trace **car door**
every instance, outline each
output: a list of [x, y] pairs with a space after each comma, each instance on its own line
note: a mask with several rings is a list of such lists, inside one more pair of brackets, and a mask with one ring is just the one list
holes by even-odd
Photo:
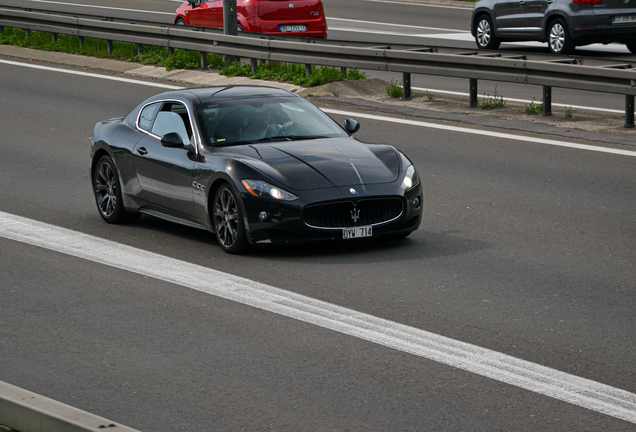
[[[142, 190], [142, 195], [149, 204], [178, 215], [186, 216], [190, 218], [194, 217], [192, 175], [195, 163], [195, 158], [190, 152], [183, 148], [170, 148], [162, 146], [161, 137], [172, 132], [178, 132], [185, 144], [190, 144], [192, 133], [191, 121], [185, 105], [179, 102], [168, 101], [162, 103], [160, 108], [157, 103], [142, 110], [138, 123], [138, 127], [145, 132], [145, 136], [140, 139], [133, 150], [133, 159], [138, 180]], [[147, 113], [151, 109], [157, 109], [151, 121], [147, 119], [154, 113]]]
[[495, 33], [498, 37], [503, 38], [509, 37], [522, 39], [524, 37], [525, 29], [527, 26], [526, 20], [527, 8], [527, 0], [499, 0], [495, 5], [495, 20], [494, 18]]
[[526, 11], [525, 24], [526, 28], [525, 32], [528, 38], [535, 39], [540, 38], [545, 34], [546, 30], [544, 27], [546, 14], [553, 5], [556, 0], [526, 0]]
[[199, 0], [189, 13], [189, 24], [193, 26], [208, 27], [217, 28], [214, 13], [216, 8], [215, 4], [220, 0]]

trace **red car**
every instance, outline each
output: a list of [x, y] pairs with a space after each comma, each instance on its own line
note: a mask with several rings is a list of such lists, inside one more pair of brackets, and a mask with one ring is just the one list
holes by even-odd
[[[237, 10], [239, 31], [311, 38], [327, 38], [327, 25], [322, 0], [237, 0]], [[188, 0], [178, 8], [175, 18], [175, 24], [223, 29], [223, 0]]]

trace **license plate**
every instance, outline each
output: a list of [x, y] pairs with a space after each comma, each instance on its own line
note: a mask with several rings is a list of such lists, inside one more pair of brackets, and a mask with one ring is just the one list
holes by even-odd
[[343, 229], [342, 234], [344, 239], [351, 239], [368, 237], [372, 237], [372, 226], [361, 226], [363, 227], [347, 228]]
[[612, 22], [615, 24], [632, 23], [636, 23], [636, 15], [631, 15], [633, 16], [616, 16], [612, 17]]
[[307, 30], [307, 26], [305, 25], [281, 25], [280, 24], [279, 29], [281, 33], [291, 32], [298, 33], [306, 32]]

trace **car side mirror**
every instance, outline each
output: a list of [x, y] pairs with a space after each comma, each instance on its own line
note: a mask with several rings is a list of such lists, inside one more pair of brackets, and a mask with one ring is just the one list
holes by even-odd
[[184, 146], [183, 140], [179, 134], [175, 132], [171, 132], [161, 137], [161, 145], [168, 148], [183, 148]]
[[359, 131], [360, 127], [360, 125], [358, 121], [352, 119], [349, 119], [345, 120], [344, 125], [346, 131], [351, 134], [354, 134]]
[[188, 3], [193, 7], [191, 8], [195, 8], [197, 3], [196, 0], [188, 0]]

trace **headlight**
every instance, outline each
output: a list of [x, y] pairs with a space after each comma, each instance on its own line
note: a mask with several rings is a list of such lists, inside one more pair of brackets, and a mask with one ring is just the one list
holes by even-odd
[[419, 177], [413, 165], [411, 165], [407, 168], [405, 176], [401, 185], [403, 189], [407, 190], [411, 189], [419, 183]]
[[265, 196], [271, 197], [279, 200], [290, 201], [296, 200], [298, 198], [296, 196], [281, 189], [271, 185], [263, 181], [253, 180], [242, 180], [242, 185], [246, 188], [248, 192], [254, 196], [260, 197]]

